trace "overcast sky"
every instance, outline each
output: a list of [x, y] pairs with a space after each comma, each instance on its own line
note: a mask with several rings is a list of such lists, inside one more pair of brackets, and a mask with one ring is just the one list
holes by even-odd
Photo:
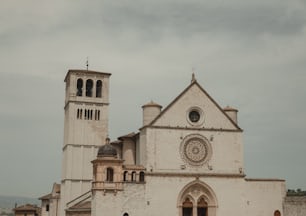
[[153, 99], [165, 107], [190, 83], [192, 70], [194, 67], [197, 80], [222, 107], [229, 105], [238, 109], [239, 124], [244, 130], [245, 168], [248, 177], [272, 178], [286, 179], [288, 188], [306, 190], [306, 0], [232, 0], [228, 1], [214, 0], [124, 0], [85, 1], [2, 0], [0, 8], [0, 95], [1, 99], [0, 114], [0, 194], [38, 197], [50, 192], [53, 182], [60, 182], [61, 164], [61, 150], [63, 139], [64, 78], [68, 69], [85, 69], [87, 55], [89, 59], [89, 69], [111, 73], [111, 100], [109, 125], [111, 139], [133, 131], [137, 132], [141, 125], [142, 105]]

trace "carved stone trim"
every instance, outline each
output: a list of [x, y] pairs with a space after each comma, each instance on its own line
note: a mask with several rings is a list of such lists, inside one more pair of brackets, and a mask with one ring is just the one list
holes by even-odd
[[67, 144], [61, 149], [64, 150], [69, 146], [76, 147], [81, 147], [90, 148], [94, 147], [95, 148], [99, 148], [100, 146], [95, 145], [91, 145], [77, 144]]
[[138, 129], [141, 130], [146, 128], [163, 129], [167, 129], [180, 130], [184, 130], [201, 131], [209, 131], [226, 132], [243, 132], [243, 130], [239, 129], [232, 129], [214, 128], [199, 128], [190, 126], [190, 127], [171, 126], [152, 126], [148, 125]]
[[205, 177], [213, 177], [230, 178], [244, 178], [245, 174], [224, 173], [187, 173], [169, 172], [146, 172], [146, 176], [151, 176], [168, 177]]

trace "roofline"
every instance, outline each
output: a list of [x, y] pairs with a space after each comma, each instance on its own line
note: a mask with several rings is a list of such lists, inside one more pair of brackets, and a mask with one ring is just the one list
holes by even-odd
[[124, 137], [125, 138], [135, 139], [139, 134], [139, 132], [135, 133], [136, 132], [131, 132], [131, 133], [118, 137], [118, 138], [119, 141], [123, 141]]
[[51, 198], [52, 197], [52, 193], [51, 193], [44, 195], [38, 198], [40, 200], [47, 200]]
[[142, 107], [142, 108], [149, 107], [157, 107], [162, 108], [162, 106], [156, 103], [146, 103], [148, 104], [144, 104]]
[[188, 127], [170, 126], [154, 126], [146, 125], [142, 127], [138, 130], [146, 129], [147, 128], [162, 129], [179, 130], [184, 130], [201, 131], [209, 131], [226, 132], [243, 132], [243, 130], [241, 129], [230, 129], [214, 128], [196, 127]]
[[150, 122], [147, 126], [153, 126], [154, 123], [171, 107], [189, 90], [193, 85], [197, 85], [204, 94], [213, 102], [216, 106], [226, 117], [237, 129], [242, 131], [242, 129], [229, 117], [226, 113], [218, 104], [201, 86], [196, 80], [195, 80], [182, 91], [168, 106], [163, 109], [157, 117]]
[[91, 74], [96, 74], [108, 76], [111, 76], [111, 73], [97, 71], [81, 69], [69, 69], [65, 77], [64, 82], [66, 82], [68, 75], [72, 73], [85, 73], [89, 74], [93, 75]]
[[230, 107], [226, 107], [222, 109], [225, 111], [231, 111], [238, 112], [238, 109], [237, 109]]
[[246, 181], [262, 181], [262, 182], [266, 181], [271, 182], [275, 181], [280, 182], [285, 182], [285, 180], [283, 179], [277, 179], [263, 178], [245, 178]]

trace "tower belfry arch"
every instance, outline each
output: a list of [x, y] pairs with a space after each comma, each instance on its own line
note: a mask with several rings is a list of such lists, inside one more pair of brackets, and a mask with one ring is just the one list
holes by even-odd
[[216, 216], [217, 203], [217, 199], [215, 194], [211, 188], [205, 183], [199, 180], [196, 180], [191, 182], [184, 187], [179, 194], [177, 202], [177, 206], [179, 211], [179, 216]]

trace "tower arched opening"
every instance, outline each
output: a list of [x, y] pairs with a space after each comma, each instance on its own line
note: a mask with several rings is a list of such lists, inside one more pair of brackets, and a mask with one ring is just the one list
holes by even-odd
[[86, 81], [86, 97], [92, 97], [93, 85], [93, 80], [89, 79]]
[[101, 80], [97, 80], [96, 85], [96, 96], [97, 98], [101, 98], [102, 96], [102, 81]]
[[83, 88], [83, 81], [80, 77], [77, 81], [77, 91], [76, 95], [78, 96], [82, 96]]

